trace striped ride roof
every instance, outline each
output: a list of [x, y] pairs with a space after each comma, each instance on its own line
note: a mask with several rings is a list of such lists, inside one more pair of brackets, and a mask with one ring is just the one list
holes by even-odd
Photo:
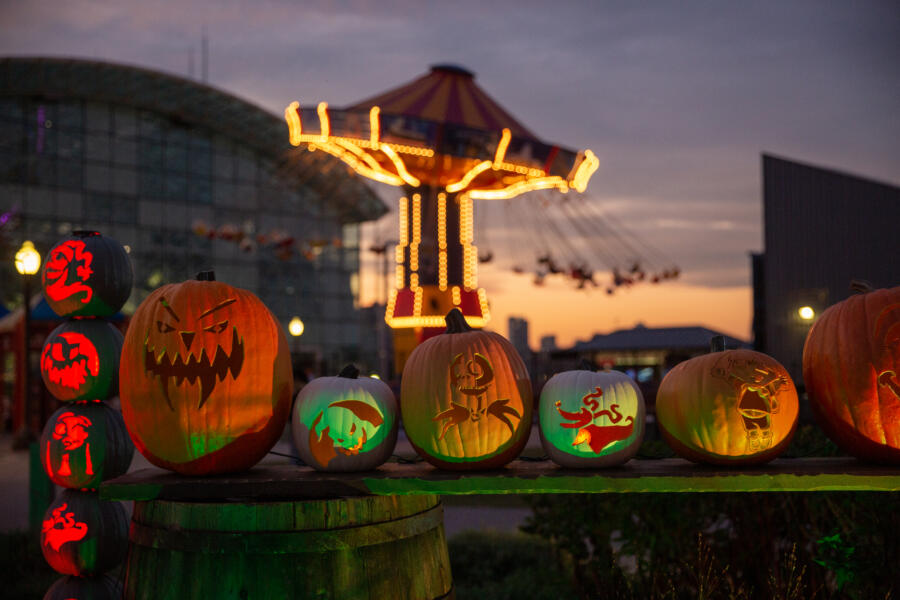
[[474, 83], [474, 74], [463, 68], [451, 65], [433, 65], [429, 73], [399, 87], [364, 100], [345, 108], [349, 111], [367, 111], [373, 106], [379, 106], [382, 114], [405, 116], [442, 123], [452, 124], [480, 130], [499, 131], [508, 127], [514, 137], [538, 140], [535, 136]]

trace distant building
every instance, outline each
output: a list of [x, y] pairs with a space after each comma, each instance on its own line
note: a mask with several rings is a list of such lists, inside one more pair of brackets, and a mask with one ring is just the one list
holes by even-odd
[[597, 334], [591, 340], [578, 342], [571, 348], [558, 350], [549, 353], [549, 360], [542, 361], [541, 367], [546, 371], [538, 375], [540, 380], [544, 381], [557, 372], [578, 368], [583, 360], [601, 369], [606, 368], [626, 372], [638, 382], [649, 404], [654, 404], [656, 390], [664, 375], [674, 366], [682, 361], [710, 352], [710, 340], [716, 335], [723, 335], [727, 349], [748, 348], [750, 343], [701, 326], [650, 328], [640, 324], [631, 329], [618, 330], [606, 335]]
[[[0, 63], [0, 216], [11, 216], [0, 230], [0, 278], [17, 281], [10, 256], [24, 239], [31, 239], [43, 256], [62, 237], [76, 229], [94, 229], [128, 246], [135, 272], [134, 290], [124, 311], [127, 315], [158, 285], [190, 279], [198, 270], [214, 268], [218, 279], [255, 292], [285, 327], [295, 314], [306, 323], [305, 333], [292, 343], [317, 356], [323, 369], [333, 370], [346, 360], [358, 360], [361, 340], [373, 337], [375, 331], [363, 330], [358, 310], [359, 224], [382, 216], [388, 209], [362, 180], [324, 152], [309, 153], [290, 147], [285, 120], [225, 92], [191, 80], [146, 69], [95, 61], [47, 58], [1, 58]], [[19, 286], [0, 286], [0, 301], [17, 302]]]
[[900, 286], [900, 188], [828, 169], [810, 166], [769, 155], [762, 155], [764, 236], [765, 248], [763, 255], [753, 255], [754, 317], [753, 322], [754, 344], [757, 349], [774, 357], [786, 367], [798, 385], [802, 382], [802, 348], [812, 320], [803, 320], [798, 312], [801, 307], [810, 306], [819, 316], [824, 309], [850, 296], [849, 284], [852, 279], [867, 280], [876, 287]]
[[528, 363], [532, 353], [528, 344], [529, 326], [527, 319], [516, 317], [509, 317], [508, 322], [508, 338], [521, 357]]
[[547, 335], [541, 337], [540, 342], [540, 352], [551, 352], [557, 349], [556, 335]]

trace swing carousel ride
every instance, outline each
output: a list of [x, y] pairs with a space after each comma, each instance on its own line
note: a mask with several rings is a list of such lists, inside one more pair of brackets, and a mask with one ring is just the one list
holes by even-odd
[[[395, 366], [399, 370], [416, 344], [444, 330], [444, 316], [453, 308], [460, 309], [470, 326], [483, 327], [490, 317], [487, 296], [476, 280], [478, 264], [493, 261], [493, 252], [487, 243], [480, 254], [475, 244], [474, 201], [503, 206], [485, 211], [495, 216], [520, 239], [528, 239], [537, 251], [532, 265], [514, 264], [513, 271], [533, 274], [537, 286], [552, 276], [569, 277], [579, 288], [600, 287], [593, 273], [597, 257], [612, 274], [611, 284], [602, 286], [608, 292], [643, 281], [657, 282], [678, 276], [676, 266], [649, 271], [653, 260], [665, 265], [666, 256], [637, 240], [626, 228], [583, 201], [569, 201], [568, 191], [584, 192], [599, 162], [591, 150], [577, 152], [542, 142], [476, 85], [471, 72], [454, 65], [434, 65], [428, 73], [404, 85], [336, 111], [323, 102], [314, 107], [302, 107], [295, 101], [284, 110], [291, 144], [332, 155], [363, 176], [404, 190], [398, 206], [399, 230], [396, 237], [394, 289], [389, 292], [385, 320], [394, 332]], [[535, 192], [526, 210], [510, 201], [528, 192]], [[480, 241], [486, 241], [487, 222], [478, 226]], [[371, 249], [376, 252], [388, 252], [388, 243], [380, 242]]]

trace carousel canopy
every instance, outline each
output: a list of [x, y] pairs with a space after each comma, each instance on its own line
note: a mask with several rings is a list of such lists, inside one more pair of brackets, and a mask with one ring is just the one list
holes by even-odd
[[473, 73], [458, 66], [436, 65], [427, 74], [401, 86], [341, 109], [330, 109], [324, 101], [315, 107], [302, 107], [296, 102], [286, 107], [285, 114], [292, 145], [306, 144], [309, 150], [322, 150], [339, 158], [362, 175], [391, 185], [415, 188], [425, 185], [441, 188], [450, 193], [466, 193], [474, 199], [506, 199], [534, 189], [583, 190], [599, 162], [591, 151], [577, 152], [541, 141], [475, 84]]

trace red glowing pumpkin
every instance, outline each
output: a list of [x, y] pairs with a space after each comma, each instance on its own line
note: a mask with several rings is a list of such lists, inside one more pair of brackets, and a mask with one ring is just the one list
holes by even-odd
[[121, 399], [124, 420], [137, 449], [153, 464], [185, 474], [197, 475], [245, 470], [254, 465], [269, 451], [281, 435], [289, 417], [293, 380], [287, 340], [281, 327], [261, 301], [250, 292], [215, 281], [212, 272], [201, 273], [198, 280], [166, 285], [152, 292], [135, 312], [126, 335], [120, 367]]
[[876, 290], [862, 283], [856, 283], [854, 289], [860, 293], [834, 305], [825, 310], [809, 331], [803, 353], [803, 376], [813, 413], [818, 423], [830, 438], [847, 453], [871, 461], [898, 464], [900, 460], [900, 287]]
[[55, 412], [47, 421], [40, 440], [41, 460], [45, 471], [54, 484], [73, 489], [97, 489], [102, 481], [119, 476], [127, 471], [133, 457], [134, 447], [129, 437], [121, 414], [104, 402], [94, 401], [67, 404]]
[[45, 298], [52, 309], [61, 316], [81, 316], [102, 317], [111, 315], [120, 309], [130, 295], [133, 279], [133, 273], [130, 261], [124, 247], [116, 241], [92, 231], [75, 231], [72, 236], [60, 242], [50, 250], [42, 271], [42, 285]]
[[510, 342], [496, 333], [473, 330], [458, 309], [454, 309], [446, 316], [447, 328], [445, 333], [428, 339], [412, 351], [403, 370], [401, 398], [401, 412], [405, 430], [414, 449], [430, 463], [443, 468], [457, 470], [485, 469], [503, 466], [519, 454], [527, 442], [532, 420], [532, 394], [530, 381], [525, 365]]
[[72, 490], [64, 490], [51, 505], [44, 516], [40, 540], [43, 554], [49, 565], [59, 573], [80, 576], [98, 575], [112, 569], [125, 558], [128, 544], [128, 526], [125, 510], [120, 503], [99, 500], [96, 492], [84, 492]]
[[45, 343], [41, 356], [41, 373], [44, 383], [53, 396], [62, 401], [94, 400], [104, 400], [118, 395], [118, 381], [119, 361], [124, 337], [114, 326], [100, 319], [80, 319], [65, 322], [52, 331]]

